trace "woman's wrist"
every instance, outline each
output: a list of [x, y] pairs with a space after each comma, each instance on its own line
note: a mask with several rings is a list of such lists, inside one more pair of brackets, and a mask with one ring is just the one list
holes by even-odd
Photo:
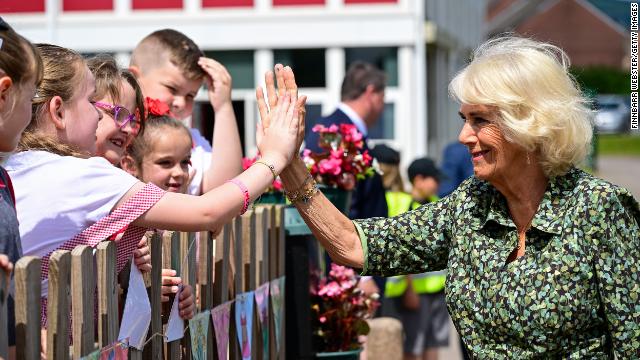
[[304, 162], [299, 156], [295, 156], [294, 158], [288, 165], [280, 174], [280, 177], [283, 183], [284, 189], [291, 191], [298, 189], [302, 186], [310, 175], [310, 174]]

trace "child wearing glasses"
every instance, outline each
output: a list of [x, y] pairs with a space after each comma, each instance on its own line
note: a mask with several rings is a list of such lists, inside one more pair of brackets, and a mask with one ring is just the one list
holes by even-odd
[[[130, 259], [144, 233], [149, 229], [164, 229], [182, 231], [214, 231], [248, 208], [249, 204], [263, 192], [292, 159], [297, 150], [304, 124], [296, 109], [303, 107], [305, 99], [292, 95], [281, 97], [269, 128], [257, 131], [257, 145], [267, 166], [253, 166], [231, 180], [200, 196], [194, 196], [164, 191], [152, 183], [146, 184], [116, 167], [101, 157], [86, 158], [86, 154], [95, 152], [95, 134], [101, 114], [92, 104], [95, 91], [95, 80], [84, 59], [78, 54], [68, 49], [52, 45], [38, 45], [44, 65], [44, 77], [37, 89], [37, 95], [33, 100], [34, 116], [19, 144], [18, 151], [7, 159], [6, 168], [14, 180], [20, 230], [24, 254], [43, 257], [43, 297], [47, 291], [48, 256], [56, 249], [71, 249], [80, 244], [92, 246], [127, 227], [118, 241], [116, 266], [119, 272]], [[193, 314], [194, 302], [180, 301], [180, 314], [184, 319]], [[181, 300], [192, 295], [181, 292]]]
[[86, 61], [96, 81], [96, 90], [93, 97], [94, 105], [102, 114], [103, 118], [98, 123], [96, 134], [96, 150], [95, 155], [103, 157], [115, 165], [119, 164], [127, 146], [140, 131], [142, 125], [139, 114], [144, 114], [144, 102], [142, 93], [134, 77], [128, 70], [120, 69], [111, 55], [99, 55]]
[[[30, 102], [36, 87], [42, 77], [42, 64], [37, 51], [32, 44], [13, 30], [4, 20], [0, 17], [0, 152], [7, 153], [14, 151], [20, 139], [20, 135], [30, 121], [31, 115], [31, 107]], [[13, 265], [22, 255], [12, 182], [4, 168], [0, 166], [0, 286], [8, 286]], [[15, 323], [13, 298], [10, 296], [8, 300], [9, 345], [15, 345]], [[7, 288], [2, 288], [2, 293], [6, 294]]]
[[240, 173], [242, 152], [238, 130], [231, 100], [231, 77], [224, 66], [212, 59], [206, 57], [196, 44], [187, 36], [175, 30], [165, 29], [153, 32], [142, 40], [133, 51], [129, 69], [136, 77], [142, 89], [144, 96], [158, 99], [168, 105], [174, 117], [189, 126], [194, 104], [195, 97], [204, 80], [207, 86], [209, 99], [215, 114], [212, 147], [197, 129], [191, 129], [194, 146], [192, 150], [192, 179], [189, 185], [188, 193], [197, 195], [209, 191]]
[[[99, 55], [88, 60], [87, 63], [95, 79], [96, 89], [94, 96], [94, 104], [102, 114], [102, 120], [98, 122], [98, 127], [96, 133], [96, 155], [104, 158], [114, 165], [119, 165], [127, 147], [140, 132], [142, 124], [141, 117], [146, 113], [145, 105], [140, 88], [132, 74], [127, 70], [119, 68], [114, 58], [109, 55]], [[140, 241], [134, 255], [134, 262], [142, 272], [150, 271], [150, 249], [146, 235]], [[182, 282], [173, 269], [162, 269], [162, 286], [163, 301], [170, 300], [165, 294], [175, 293]], [[191, 293], [191, 298], [184, 298], [184, 302], [193, 303], [194, 299], [191, 285], [186, 285], [182, 293]], [[191, 139], [187, 129], [188, 151], [191, 149]], [[115, 240], [126, 231], [126, 227], [118, 234], [111, 237]], [[158, 186], [166, 191], [167, 189], [154, 182]], [[191, 314], [187, 312], [186, 317], [190, 318]], [[143, 182], [150, 182], [142, 178]]]

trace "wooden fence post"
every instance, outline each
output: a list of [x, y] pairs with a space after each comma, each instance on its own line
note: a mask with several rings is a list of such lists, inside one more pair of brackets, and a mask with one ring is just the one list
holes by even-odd
[[116, 258], [116, 244], [112, 241], [103, 241], [97, 245], [96, 257], [98, 273], [98, 343], [100, 348], [108, 346], [115, 342], [117, 339], [119, 327], [117, 289]]
[[49, 260], [47, 308], [48, 319], [47, 328], [47, 359], [69, 359], [69, 353], [69, 286], [71, 271], [71, 252], [64, 250], [57, 250], [52, 253]]
[[93, 351], [95, 342], [94, 335], [94, 307], [95, 279], [93, 257], [93, 248], [81, 244], [71, 251], [71, 265], [72, 269], [71, 280], [72, 308], [73, 352], [73, 358], [78, 359], [83, 356], [87, 355]]
[[[196, 277], [197, 271], [195, 263], [196, 255], [196, 245], [197, 247], [195, 233], [187, 232], [180, 232], [180, 255], [179, 260], [181, 263], [180, 273], [179, 274], [184, 285], [191, 285], [194, 296], [195, 296], [197, 286], [196, 281]], [[192, 358], [190, 331], [188, 327], [181, 342], [182, 346], [183, 359], [187, 360]]]
[[40, 330], [41, 300], [41, 259], [31, 256], [27, 256], [18, 260], [15, 266], [15, 286], [16, 290], [15, 295], [16, 335], [16, 358], [28, 360], [40, 360], [41, 335]]
[[163, 251], [162, 253], [163, 240], [156, 231], [150, 240], [152, 269], [151, 272], [151, 289], [150, 293], [151, 311], [151, 333], [153, 337], [151, 341], [151, 359], [163, 359], [163, 349], [164, 339], [154, 334], [163, 333], [162, 318], [162, 311], [161, 292], [162, 284], [161, 275], [163, 259]]
[[[176, 232], [170, 233], [165, 232], [165, 236], [163, 242], [163, 268], [170, 268], [176, 270], [177, 274], [180, 274], [180, 263], [182, 259], [180, 257], [180, 233]], [[180, 359], [181, 355], [180, 340], [178, 340], [167, 343], [167, 352], [165, 358], [170, 359]], [[169, 302], [168, 307], [170, 309], [174, 300], [172, 295]]]
[[[208, 231], [199, 232], [199, 248], [198, 275], [197, 280], [200, 297], [200, 302], [199, 311], [211, 310], [213, 307], [213, 267], [214, 263], [213, 252], [213, 248], [216, 240], [211, 237]], [[209, 321], [207, 336], [207, 359], [213, 360], [216, 349], [214, 338], [214, 333], [213, 324]]]

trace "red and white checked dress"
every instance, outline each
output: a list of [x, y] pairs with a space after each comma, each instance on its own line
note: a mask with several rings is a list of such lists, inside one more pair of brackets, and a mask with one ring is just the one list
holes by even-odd
[[[79, 245], [85, 245], [93, 247], [104, 240], [109, 238], [124, 228], [126, 229], [122, 237], [117, 243], [116, 269], [119, 273], [131, 258], [145, 232], [150, 229], [129, 225], [158, 202], [166, 192], [153, 184], [148, 183], [128, 200], [109, 214], [95, 223], [60, 246], [55, 250], [72, 250]], [[48, 280], [49, 259], [53, 251], [42, 258], [41, 281]], [[43, 296], [42, 302], [41, 325], [46, 325], [46, 313], [47, 301]]]

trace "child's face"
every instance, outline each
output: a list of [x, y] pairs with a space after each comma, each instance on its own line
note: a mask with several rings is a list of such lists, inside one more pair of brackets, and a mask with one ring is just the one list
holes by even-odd
[[[135, 135], [131, 122], [127, 122], [125, 126], [121, 127], [117, 124], [114, 118], [114, 111], [98, 106], [99, 111], [103, 114], [102, 120], [98, 122], [98, 127], [96, 131], [96, 155], [104, 157], [113, 164], [119, 163], [125, 151], [126, 147], [133, 139]], [[128, 82], [122, 81], [120, 88], [120, 100], [117, 104], [108, 96], [97, 101], [104, 104], [117, 105], [124, 107], [126, 111], [120, 109], [119, 118], [128, 112], [128, 114], [135, 114], [136, 106], [136, 95], [134, 90]]]
[[31, 101], [35, 93], [36, 86], [35, 82], [31, 79], [22, 84], [12, 84], [9, 76], [0, 77], [0, 83], [9, 81], [7, 84], [11, 84], [7, 91], [7, 95], [6, 99], [2, 104], [4, 108], [0, 108], [0, 146], [0, 152], [10, 152], [15, 149], [24, 130], [30, 122], [32, 113]]
[[160, 100], [169, 106], [174, 117], [180, 120], [187, 118], [192, 114], [195, 97], [199, 89], [202, 84], [202, 80], [191, 80], [187, 79], [179, 68], [168, 60], [163, 65], [158, 66], [147, 71], [142, 71], [137, 79], [143, 91], [144, 96]]
[[418, 192], [421, 198], [423, 198], [419, 200], [424, 200], [436, 195], [437, 195], [439, 185], [437, 180], [431, 176], [427, 176], [417, 175], [414, 179], [413, 186]]
[[151, 182], [166, 191], [185, 193], [188, 187], [189, 171], [189, 167], [192, 143], [184, 129], [169, 128], [165, 128], [154, 132], [154, 136], [157, 136], [151, 145], [151, 150], [144, 157], [142, 163], [141, 173], [139, 177], [145, 183]]
[[84, 68], [85, 73], [83, 78], [72, 98], [65, 108], [64, 118], [66, 134], [66, 141], [70, 144], [74, 145], [80, 149], [94, 154], [96, 146], [96, 131], [101, 115], [93, 104], [92, 99], [95, 92], [95, 79], [86, 64]]

